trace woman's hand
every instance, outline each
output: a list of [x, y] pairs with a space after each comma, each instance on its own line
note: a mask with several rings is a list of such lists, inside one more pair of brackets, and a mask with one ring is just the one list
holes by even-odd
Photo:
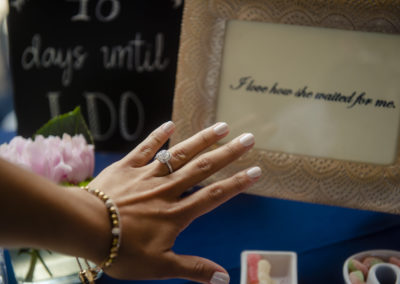
[[176, 238], [195, 218], [210, 211], [247, 188], [259, 178], [261, 171], [258, 167], [245, 170], [226, 179], [207, 186], [192, 194], [182, 197], [186, 191], [241, 156], [254, 145], [254, 135], [244, 134], [230, 142], [214, 150], [199, 154], [228, 134], [228, 127], [226, 123], [218, 123], [200, 132], [188, 139], [176, 145], [169, 150], [172, 156], [169, 162], [174, 172], [170, 173], [167, 165], [155, 160], [149, 163], [176, 128], [172, 122], [167, 122], [157, 129], [143, 142], [124, 158], [108, 167], [91, 182], [89, 187], [100, 189], [112, 198], [119, 208], [122, 233], [119, 254], [116, 260], [106, 273], [113, 277], [125, 279], [147, 279], [184, 278], [205, 283], [229, 283], [229, 277], [225, 269], [212, 261], [195, 256], [177, 255], [172, 250]]

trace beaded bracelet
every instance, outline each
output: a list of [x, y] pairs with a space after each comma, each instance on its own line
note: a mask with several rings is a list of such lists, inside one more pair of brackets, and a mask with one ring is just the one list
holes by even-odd
[[85, 186], [80, 188], [96, 196], [103, 201], [107, 208], [111, 224], [112, 241], [110, 251], [108, 256], [99, 266], [91, 267], [86, 259], [85, 261], [87, 268], [84, 270], [78, 258], [76, 258], [80, 269], [79, 277], [82, 283], [86, 284], [89, 283], [93, 283], [103, 269], [110, 267], [115, 260], [117, 258], [121, 240], [121, 228], [120, 217], [118, 209], [116, 205], [111, 198], [101, 191], [97, 189], [90, 188], [87, 186]]

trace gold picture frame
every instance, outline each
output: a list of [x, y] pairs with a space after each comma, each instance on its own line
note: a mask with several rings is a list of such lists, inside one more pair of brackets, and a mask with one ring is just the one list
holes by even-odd
[[[375, 32], [389, 34], [400, 34], [400, 6], [398, 1], [364, 1], [342, 0], [333, 1], [271, 0], [186, 0], [183, 18], [173, 110], [173, 119], [178, 128], [171, 139], [171, 145], [178, 143], [204, 128], [216, 122], [216, 107], [226, 24], [228, 20], [252, 21], [357, 31]], [[397, 155], [394, 163], [390, 165], [380, 165], [308, 156], [258, 149], [254, 149], [240, 159], [207, 180], [205, 184], [228, 176], [242, 169], [255, 165], [261, 166], [263, 173], [262, 177], [247, 193], [285, 199], [377, 211], [400, 214], [400, 149], [397, 145]]]

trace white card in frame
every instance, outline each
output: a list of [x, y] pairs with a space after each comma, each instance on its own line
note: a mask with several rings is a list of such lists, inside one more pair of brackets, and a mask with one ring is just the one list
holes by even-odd
[[258, 164], [263, 170], [263, 178], [248, 192], [265, 196], [395, 213], [400, 213], [400, 165], [398, 140], [400, 123], [400, 26], [400, 3], [396, 1], [308, 1], [248, 0], [244, 1], [212, 0], [188, 0], [185, 4], [178, 64], [178, 69], [173, 112], [173, 119], [177, 124], [177, 131], [171, 141], [171, 145], [218, 121], [227, 121], [231, 128], [230, 139], [244, 132], [253, 132], [256, 138], [256, 147], [251, 152], [228, 168], [210, 178], [209, 182], [225, 177], [247, 166]]

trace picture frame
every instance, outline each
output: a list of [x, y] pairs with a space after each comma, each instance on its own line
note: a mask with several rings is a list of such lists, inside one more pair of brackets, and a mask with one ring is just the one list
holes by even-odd
[[[178, 127], [170, 142], [171, 146], [189, 137], [200, 130], [217, 122], [217, 104], [219, 97], [227, 24], [231, 21], [257, 22], [300, 27], [324, 28], [344, 31], [400, 36], [400, 7], [396, 1], [358, 1], [342, 0], [338, 1], [264, 0], [186, 0], [184, 8], [173, 109], [173, 120]], [[243, 169], [256, 165], [260, 166], [263, 172], [261, 179], [249, 189], [247, 193], [276, 198], [399, 214], [400, 210], [400, 160], [398, 140], [398, 130], [399, 118], [393, 120], [395, 133], [393, 162], [383, 164], [293, 153], [289, 151], [277, 151], [257, 147], [258, 138], [256, 134], [256, 147], [243, 157], [206, 180], [203, 185], [225, 178]], [[396, 91], [394, 95], [396, 101], [400, 96], [400, 91]]]

